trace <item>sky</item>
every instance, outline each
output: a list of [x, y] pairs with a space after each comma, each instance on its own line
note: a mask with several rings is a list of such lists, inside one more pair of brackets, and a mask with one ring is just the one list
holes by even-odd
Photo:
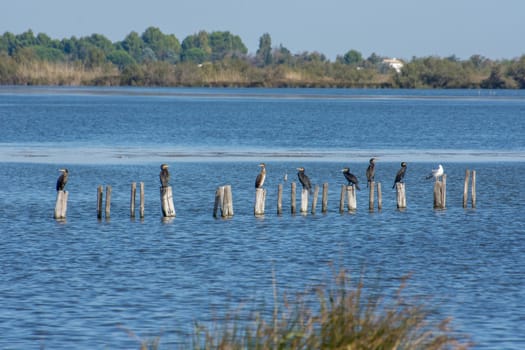
[[240, 37], [250, 53], [255, 54], [261, 36], [266, 33], [270, 34], [274, 48], [282, 45], [293, 53], [318, 51], [331, 60], [351, 50], [357, 50], [366, 58], [372, 53], [409, 60], [413, 57], [437, 56], [444, 57], [454, 55], [461, 59], [467, 59], [473, 55], [479, 55], [492, 59], [512, 59], [525, 54], [524, 0], [328, 0], [266, 0], [262, 1], [240, 0], [63, 0], [0, 0], [0, 34], [7, 32], [20, 34], [30, 29], [36, 34], [42, 32], [55, 39], [89, 36], [94, 33], [101, 34], [114, 42], [123, 40], [132, 30], [140, 34], [150, 26], [159, 28], [164, 34], [173, 34], [182, 42], [184, 38], [200, 31], [228, 31]]

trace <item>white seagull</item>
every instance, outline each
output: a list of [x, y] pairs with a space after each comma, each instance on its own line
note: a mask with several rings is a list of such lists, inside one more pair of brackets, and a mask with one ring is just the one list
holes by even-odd
[[432, 173], [428, 176], [427, 175], [426, 179], [429, 179], [433, 177], [437, 180], [439, 177], [443, 176], [444, 172], [444, 169], [442, 165], [440, 164], [439, 164], [437, 169], [432, 169]]

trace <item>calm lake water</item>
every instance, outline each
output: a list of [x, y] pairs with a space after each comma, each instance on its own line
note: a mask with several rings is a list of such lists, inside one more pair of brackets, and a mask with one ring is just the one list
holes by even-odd
[[[363, 276], [368, 292], [392, 295], [406, 275], [411, 273], [406, 294], [422, 300], [435, 311], [436, 320], [451, 316], [455, 330], [470, 335], [477, 349], [525, 349], [525, 197], [521, 188], [525, 166], [525, 91], [459, 91], [391, 90], [36, 88], [0, 87], [0, 231], [3, 239], [0, 245], [0, 349], [139, 348], [140, 340], [160, 337], [162, 349], [172, 349], [191, 332], [194, 322], [207, 322], [243, 307], [246, 311], [273, 309], [272, 274], [275, 270], [279, 295], [300, 292], [331, 279], [333, 265], [347, 268], [353, 277]], [[290, 187], [299, 166], [303, 166], [314, 184], [329, 183], [328, 214], [289, 215]], [[356, 213], [339, 214], [339, 192], [344, 180], [340, 169], [348, 165], [362, 182]], [[160, 163], [169, 163], [177, 217], [168, 221], [161, 219], [158, 172]], [[383, 211], [369, 212], [365, 174], [368, 158], [378, 156], [376, 178], [383, 186]], [[54, 221], [55, 181], [62, 166], [70, 169], [67, 221]], [[215, 189], [224, 184], [232, 184], [235, 215], [230, 221], [212, 218]], [[260, 161], [268, 164], [266, 214], [262, 219], [253, 217], [254, 183]], [[440, 162], [447, 172], [447, 210], [433, 211], [433, 183], [426, 176]], [[132, 181], [145, 183], [146, 200], [145, 219], [129, 219], [130, 185]], [[408, 210], [397, 211], [392, 183], [401, 161], [409, 162], [406, 178]], [[463, 182], [466, 168], [477, 170], [477, 209], [462, 209]], [[112, 185], [111, 219], [96, 219], [96, 186]], [[284, 215], [276, 215], [277, 184], [284, 184]]]

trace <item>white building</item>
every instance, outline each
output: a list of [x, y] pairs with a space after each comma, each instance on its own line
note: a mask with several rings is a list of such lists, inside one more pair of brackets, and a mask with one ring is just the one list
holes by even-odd
[[401, 70], [404, 65], [404, 63], [398, 59], [394, 58], [389, 58], [391, 59], [383, 59], [383, 63], [394, 69], [397, 73], [400, 73]]

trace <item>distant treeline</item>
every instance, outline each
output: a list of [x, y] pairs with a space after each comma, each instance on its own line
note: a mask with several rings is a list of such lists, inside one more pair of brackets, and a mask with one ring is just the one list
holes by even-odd
[[479, 55], [473, 55], [467, 60], [461, 60], [454, 56], [443, 58], [434, 56], [414, 57], [409, 61], [402, 62], [402, 68], [395, 70], [388, 58], [374, 53], [365, 59], [359, 51], [352, 49], [332, 61], [320, 52], [305, 52], [293, 54], [283, 46], [272, 46], [270, 34], [264, 34], [260, 37], [258, 49], [255, 54], [250, 54], [240, 37], [227, 31], [201, 32], [186, 37], [181, 43], [174, 34], [164, 34], [156, 27], [149, 27], [141, 34], [132, 31], [121, 41], [113, 43], [100, 33], [86, 37], [55, 40], [42, 32], [36, 35], [30, 30], [17, 35], [6, 31], [0, 38], [0, 85], [91, 85], [114, 86], [214, 86], [237, 87], [319, 87], [424, 88], [483, 88], [496, 89], [503, 88], [520, 89], [525, 88], [525, 56], [503, 60], [492, 60]]

